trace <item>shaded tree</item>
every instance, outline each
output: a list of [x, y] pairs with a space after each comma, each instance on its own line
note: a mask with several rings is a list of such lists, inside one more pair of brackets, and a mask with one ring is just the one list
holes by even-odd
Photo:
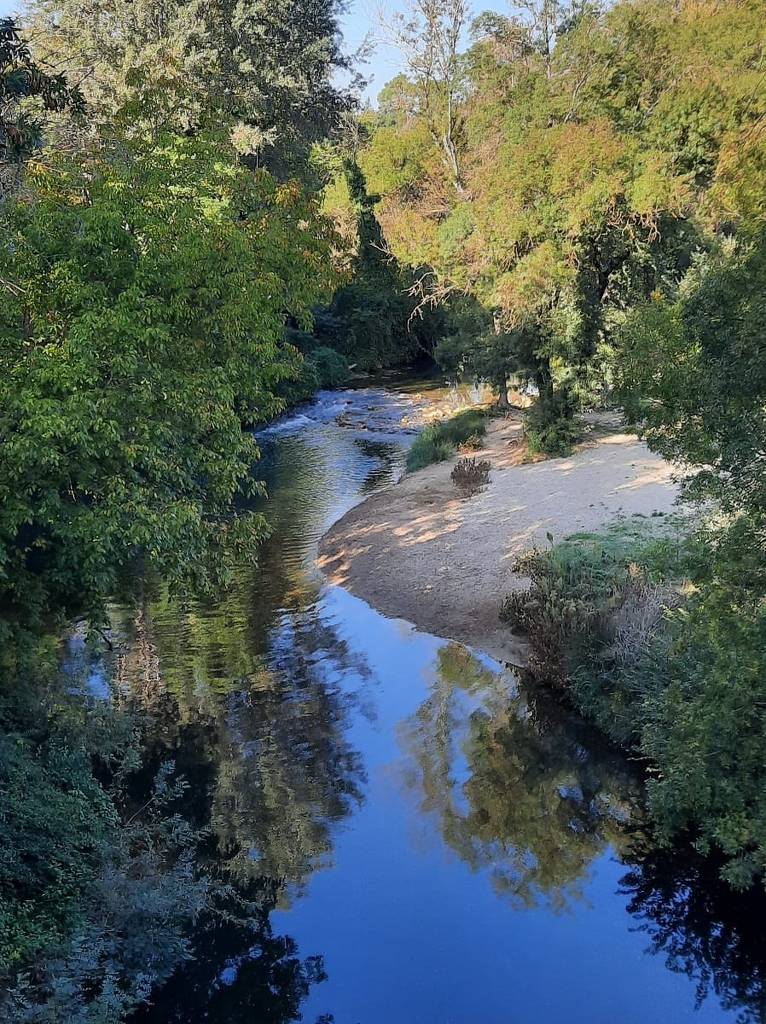
[[69, 79], [79, 81], [95, 117], [107, 122], [121, 111], [126, 129], [150, 126], [156, 131], [196, 129], [213, 121], [230, 127], [234, 145], [251, 166], [266, 166], [280, 177], [308, 173], [308, 153], [313, 143], [325, 137], [343, 111], [352, 105], [352, 90], [338, 87], [335, 73], [352, 71], [340, 48], [338, 0], [287, 0], [255, 2], [224, 0], [211, 4], [176, 0], [151, 0], [85, 5], [79, 0], [39, 0], [33, 5], [31, 21], [39, 51], [63, 67]]
[[79, 110], [82, 105], [82, 97], [78, 89], [69, 86], [63, 73], [49, 73], [33, 60], [28, 43], [23, 39], [14, 19], [2, 18], [0, 22], [0, 198], [18, 185], [20, 167], [32, 154], [39, 151], [43, 145], [42, 122], [25, 101], [38, 99], [45, 111]]

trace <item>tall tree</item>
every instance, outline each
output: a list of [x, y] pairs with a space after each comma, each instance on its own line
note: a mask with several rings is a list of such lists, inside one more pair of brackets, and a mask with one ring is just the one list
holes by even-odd
[[725, 246], [723, 252], [701, 262], [686, 276], [680, 297], [673, 303], [659, 299], [637, 309], [623, 330], [620, 392], [630, 416], [643, 431], [651, 447], [669, 458], [699, 467], [693, 489], [703, 496], [716, 498], [730, 511], [746, 513], [760, 521], [761, 530], [766, 522], [766, 226], [762, 226], [753, 239]]
[[381, 22], [387, 40], [400, 51], [409, 78], [414, 84], [417, 115], [423, 119], [434, 141], [439, 148], [453, 186], [460, 193], [465, 189], [460, 166], [460, 135], [462, 122], [460, 108], [462, 81], [460, 49], [469, 14], [467, 0], [410, 0], [403, 11], [397, 11], [389, 18], [382, 17]]
[[[441, 144], [426, 128], [416, 74], [388, 89], [368, 146], [359, 156], [371, 192], [381, 194], [377, 213], [391, 249], [403, 263], [432, 268], [424, 283], [433, 300], [461, 293], [480, 308], [440, 350], [451, 365], [471, 374], [490, 373], [503, 395], [506, 374], [517, 373], [534, 381], [541, 393], [536, 413], [542, 447], [560, 446], [556, 429], [548, 438], [547, 429], [611, 387], [618, 328], [630, 310], [656, 290], [672, 296], [695, 252], [714, 246], [716, 233], [726, 226], [727, 202], [738, 189], [740, 155], [758, 149], [764, 112], [762, 31], [757, 0], [738, 3], [684, 2], [672, 8], [650, 0], [617, 4], [603, 12], [592, 6], [540, 0], [510, 19], [488, 13], [475, 22], [471, 49], [456, 58], [461, 77], [456, 117], [460, 127], [460, 191], [444, 161]], [[420, 44], [427, 57], [432, 48], [421, 22]], [[757, 174], [750, 173], [750, 200], [755, 201]]]

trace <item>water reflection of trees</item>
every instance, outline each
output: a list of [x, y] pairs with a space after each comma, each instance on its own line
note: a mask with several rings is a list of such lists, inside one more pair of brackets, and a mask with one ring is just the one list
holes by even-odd
[[319, 956], [299, 957], [295, 941], [287, 935], [274, 935], [265, 914], [260, 921], [249, 926], [210, 918], [200, 922], [192, 949], [193, 959], [172, 977], [147, 1006], [133, 1016], [130, 1024], [147, 1024], [160, 1021], [164, 1024], [193, 1024], [204, 1021], [211, 1024], [285, 1024], [302, 1019], [301, 1006], [313, 985], [325, 980], [323, 961]]
[[650, 952], [664, 957], [669, 970], [690, 976], [697, 983], [697, 999], [700, 1004], [711, 994], [715, 994], [725, 1009], [736, 1012], [738, 1024], [762, 1024], [766, 1019], [766, 894], [763, 889], [741, 893], [722, 883], [719, 874], [720, 865], [700, 856], [680, 855], [677, 850], [648, 848], [634, 851], [629, 860], [629, 869], [621, 882], [622, 891], [630, 897], [628, 908], [639, 928], [648, 938]]
[[[207, 648], [201, 618], [197, 622], [193, 677], [178, 672], [176, 644], [163, 645], [168, 633], [175, 638], [188, 620], [188, 611], [178, 607], [179, 630], [169, 629], [168, 606], [163, 607], [163, 630], [155, 630], [151, 602], [145, 602], [121, 624], [125, 639], [117, 669], [120, 697], [145, 712], [144, 763], [149, 774], [161, 760], [171, 758], [191, 783], [187, 814], [211, 828], [219, 856], [231, 872], [243, 879], [266, 877], [279, 880], [286, 891], [300, 887], [311, 872], [330, 858], [333, 827], [361, 801], [362, 768], [359, 756], [345, 738], [348, 714], [354, 700], [337, 685], [341, 676], [350, 672], [362, 677], [367, 671], [312, 604], [301, 612], [285, 613], [273, 627], [266, 654], [253, 655], [249, 673], [242, 675], [240, 653], [227, 665], [214, 620]], [[216, 670], [208, 676], [204, 669], [212, 664]]]
[[359, 437], [355, 439], [355, 444], [364, 455], [376, 461], [372, 466], [361, 485], [360, 491], [361, 495], [368, 495], [393, 481], [397, 457], [401, 451], [400, 445], [375, 439]]
[[[274, 534], [261, 550], [259, 566], [241, 568], [227, 593], [216, 602], [182, 605], [170, 598], [161, 582], [143, 579], [125, 588], [131, 599], [113, 609], [115, 631], [123, 639], [117, 659], [117, 694], [143, 717], [143, 765], [135, 777], [137, 799], [161, 764], [171, 758], [190, 784], [180, 810], [194, 824], [210, 830], [202, 855], [241, 894], [267, 885], [270, 906], [289, 901], [316, 868], [331, 860], [334, 828], [361, 800], [362, 767], [346, 736], [351, 701], [340, 685], [341, 677], [363, 681], [369, 673], [365, 664], [353, 655], [318, 610], [318, 584], [306, 567], [326, 517], [344, 497], [350, 476], [353, 487], [374, 486], [389, 473], [396, 450], [386, 445], [358, 446], [348, 439], [318, 438], [287, 437], [268, 444], [258, 472], [276, 487], [265, 508]], [[145, 1019], [168, 1021], [186, 1019], [289, 1021], [298, 1018], [300, 1003], [311, 985], [324, 976], [318, 959], [299, 960], [291, 940], [269, 933], [265, 903], [257, 935], [251, 925], [206, 921], [195, 934], [195, 962], [157, 996], [157, 1005]]]
[[624, 841], [625, 826], [638, 789], [621, 759], [596, 744], [581, 724], [568, 718], [558, 708], [518, 690], [509, 692], [509, 681], [487, 669], [463, 647], [450, 644], [439, 651], [438, 669], [429, 696], [406, 726], [405, 742], [417, 767], [412, 780], [421, 790], [423, 812], [436, 814], [444, 840], [473, 870], [488, 870], [494, 888], [516, 906], [527, 907], [542, 902], [557, 909], [580, 896], [590, 863], [611, 844], [619, 847]]
[[736, 893], [720, 881], [718, 866], [708, 859], [654, 847], [640, 832], [640, 784], [619, 756], [603, 746], [590, 730], [544, 696], [516, 689], [457, 644], [440, 650], [437, 672], [428, 697], [407, 724], [402, 738], [412, 757], [411, 785], [420, 793], [420, 810], [436, 816], [444, 841], [474, 870], [487, 871], [496, 890], [519, 908], [543, 903], [557, 909], [580, 896], [591, 862], [611, 845], [628, 869], [620, 884], [634, 925], [648, 937], [647, 951], [665, 958], [668, 968], [695, 980], [699, 1004], [713, 994], [726, 1010], [737, 1012], [738, 1024], [766, 1024], [766, 891]]
[[[331, 860], [334, 828], [361, 800], [362, 769], [360, 759], [347, 740], [348, 715], [354, 699], [339, 684], [344, 675], [364, 680], [369, 671], [324, 620], [315, 603], [275, 616], [260, 653], [221, 643], [221, 621], [215, 616], [204, 617], [164, 599], [159, 605], [145, 597], [131, 610], [123, 609], [116, 626], [122, 639], [116, 659], [116, 699], [129, 706], [142, 722], [142, 765], [134, 777], [137, 803], [161, 764], [171, 759], [189, 784], [179, 809], [190, 822], [209, 831], [201, 856], [239, 894], [268, 889], [268, 907], [289, 901], [316, 868]], [[299, 1007], [310, 986], [323, 978], [321, 963], [317, 958], [299, 959], [291, 939], [270, 934], [264, 901], [259, 902], [264, 914], [254, 935], [252, 923], [212, 920], [201, 923], [194, 936], [195, 961], [157, 995], [156, 1006], [137, 1020], [290, 1021], [299, 1019]], [[179, 665], [179, 636], [191, 643]]]
[[286, 617], [281, 633], [281, 655], [257, 684], [230, 697], [221, 730], [218, 782], [212, 805], [212, 819], [222, 855], [238, 874], [284, 879], [289, 886], [299, 886], [316, 867], [327, 861], [332, 849], [332, 826], [347, 816], [361, 801], [362, 768], [360, 758], [344, 738], [350, 702], [334, 684], [346, 649], [312, 614], [296, 623], [293, 617]]

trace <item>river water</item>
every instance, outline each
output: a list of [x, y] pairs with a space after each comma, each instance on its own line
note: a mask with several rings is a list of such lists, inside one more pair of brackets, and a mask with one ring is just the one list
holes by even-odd
[[220, 1024], [304, 1021], [343, 1024], [651, 1024], [762, 1020], [764, 960], [762, 918], [742, 899], [720, 889], [706, 863], [648, 849], [640, 836], [641, 784], [629, 765], [543, 695], [525, 693], [514, 676], [486, 657], [383, 617], [355, 597], [322, 581], [314, 565], [317, 541], [330, 524], [359, 499], [397, 478], [415, 425], [434, 401], [450, 402], [449, 392], [400, 387], [329, 392], [260, 435], [272, 533], [257, 569], [243, 569], [227, 599], [215, 605], [180, 608], [156, 585], [134, 609], [115, 609], [116, 625], [127, 640], [118, 660], [116, 685], [150, 714], [148, 770], [171, 757], [189, 782], [187, 813], [209, 832], [207, 856], [265, 909], [256, 934], [227, 923], [199, 922], [194, 961], [172, 978], [135, 1021], [144, 1024], [208, 1021]]

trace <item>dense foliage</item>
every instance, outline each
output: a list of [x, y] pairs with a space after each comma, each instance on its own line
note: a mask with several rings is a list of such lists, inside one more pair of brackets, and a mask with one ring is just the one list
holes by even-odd
[[82, 104], [82, 97], [78, 89], [70, 87], [61, 72], [49, 73], [33, 60], [29, 46], [21, 37], [14, 20], [3, 17], [0, 21], [0, 197], [18, 183], [20, 169], [24, 161], [42, 146], [42, 127], [40, 119], [24, 106], [26, 101], [36, 97], [47, 111], [79, 110]]
[[252, 174], [227, 156], [226, 148], [211, 140], [172, 137], [93, 159], [86, 178], [67, 164], [39, 177], [35, 203], [10, 202], [3, 212], [5, 231], [0, 256], [0, 276], [9, 283], [0, 318], [3, 457], [0, 487], [14, 499], [5, 503], [0, 531], [2, 551], [2, 604], [6, 616], [44, 616], [53, 609], [91, 610], [116, 586], [117, 574], [135, 554], [142, 554], [167, 575], [202, 589], [225, 580], [233, 557], [240, 557], [264, 532], [264, 520], [236, 504], [258, 452], [252, 437], [241, 426], [276, 413], [275, 386], [293, 371], [298, 355], [281, 341], [286, 314], [303, 319], [331, 281], [325, 238], [308, 200], [297, 186], [280, 186], [265, 173]]
[[678, 298], [671, 303], [658, 298], [635, 313], [623, 331], [620, 385], [627, 411], [642, 430], [651, 446], [669, 458], [702, 467], [693, 481], [695, 493], [719, 500], [729, 512], [745, 513], [761, 519], [766, 511], [766, 476], [763, 463], [766, 444], [766, 230], [765, 222], [752, 238], [746, 236], [703, 261], [685, 276]]
[[247, 3], [231, 0], [201, 4], [170, 0], [152, 0], [138, 4], [122, 0], [84, 4], [79, 0], [40, 0], [32, 5], [31, 24], [40, 55], [64, 70], [69, 79], [80, 82], [93, 120], [107, 125], [116, 115], [129, 130], [187, 130], [206, 124], [211, 114], [230, 129], [233, 143], [251, 166], [264, 165], [279, 175], [307, 174], [310, 145], [324, 138], [350, 103], [352, 97], [334, 84], [335, 73], [350, 67], [341, 51], [337, 20], [340, 8], [337, 0], [257, 0]]
[[[336, 237], [315, 193], [258, 168], [268, 147], [271, 167], [309, 179], [308, 149], [347, 101], [329, 83], [337, 52], [333, 6], [318, 4], [313, 25], [269, 8], [267, 22], [281, 46], [263, 38], [263, 18], [253, 31], [285, 90], [269, 85], [265, 60], [257, 63], [269, 109], [250, 107], [249, 125], [269, 138], [248, 146], [234, 111], [197, 79], [176, 76], [150, 39], [170, 45], [166, 7], [131, 7], [102, 18], [75, 6], [56, 10], [54, 39], [39, 29], [33, 54], [13, 23], [3, 22], [0, 40], [0, 289], [0, 363], [2, 370], [0, 577], [0, 832], [0, 1014], [11, 1022], [79, 1021], [90, 1024], [122, 1020], [192, 953], [189, 936], [195, 920], [226, 921], [250, 946], [264, 938], [264, 897], [251, 904], [244, 888], [211, 876], [201, 865], [205, 833], [182, 814], [185, 783], [173, 764], [154, 758], [143, 707], [95, 700], [74, 678], [60, 634], [72, 616], [86, 616], [91, 630], [105, 623], [106, 604], [126, 570], [159, 571], [173, 587], [202, 595], [230, 582], [232, 566], [252, 563], [268, 525], [249, 499], [263, 490], [252, 475], [259, 452], [248, 427], [278, 414], [287, 402], [345, 377], [345, 362], [333, 349], [305, 360], [290, 339], [311, 327], [313, 307], [329, 300], [338, 280], [331, 257]], [[295, 1002], [320, 970], [293, 957]], [[76, 85], [87, 51], [86, 116]], [[296, 55], [291, 80], [279, 63], [290, 48]], [[235, 103], [255, 103], [253, 80]], [[133, 31], [145, 16], [145, 35]]]
[[[472, 24], [473, 44], [460, 60], [460, 87], [453, 86], [454, 66], [409, 62], [410, 74], [393, 80], [382, 93], [379, 111], [369, 117], [372, 139], [359, 157], [371, 191], [382, 196], [377, 211], [389, 245], [402, 262], [432, 268], [421, 279], [426, 300], [460, 296], [461, 315], [437, 353], [450, 368], [494, 381], [502, 397], [510, 373], [532, 380], [542, 397], [534, 430], [539, 447], [562, 451], [573, 437], [565, 431], [547, 438], [542, 426], [571, 417], [579, 405], [608, 395], [618, 329], [627, 314], [650, 293], [672, 297], [695, 253], [705, 251], [733, 227], [730, 198], [750, 198], [763, 162], [762, 4], [754, 0], [669, 4], [646, 0], [614, 4], [603, 12], [593, 5], [542, 2], [524, 5], [517, 17], [484, 14]], [[430, 5], [448, 19], [467, 11], [455, 0]], [[443, 126], [448, 122], [456, 163], [445, 159]]]
[[374, 211], [374, 196], [369, 195], [364, 176], [354, 155], [345, 153], [342, 144], [330, 164], [337, 164], [325, 191], [324, 208], [334, 221], [346, 243], [344, 254], [348, 279], [336, 292], [328, 309], [316, 315], [315, 331], [319, 341], [338, 350], [358, 371], [373, 371], [431, 361], [446, 319], [443, 309], [420, 309], [418, 299], [413, 293], [416, 276], [407, 268], [402, 266], [391, 253]]
[[764, 680], [766, 676], [766, 619], [762, 585], [753, 585], [751, 536], [690, 531], [689, 523], [654, 525], [652, 519], [620, 524], [604, 535], [575, 536], [546, 551], [528, 554], [518, 567], [532, 579], [529, 591], [509, 594], [502, 613], [508, 622], [528, 635], [533, 650], [529, 668], [536, 678], [563, 689], [574, 704], [616, 742], [640, 753], [649, 766], [649, 804], [658, 838], [665, 843], [691, 838], [697, 849], [722, 858], [724, 878], [737, 887], [746, 887], [766, 871], [766, 839], [762, 785], [766, 740]]

